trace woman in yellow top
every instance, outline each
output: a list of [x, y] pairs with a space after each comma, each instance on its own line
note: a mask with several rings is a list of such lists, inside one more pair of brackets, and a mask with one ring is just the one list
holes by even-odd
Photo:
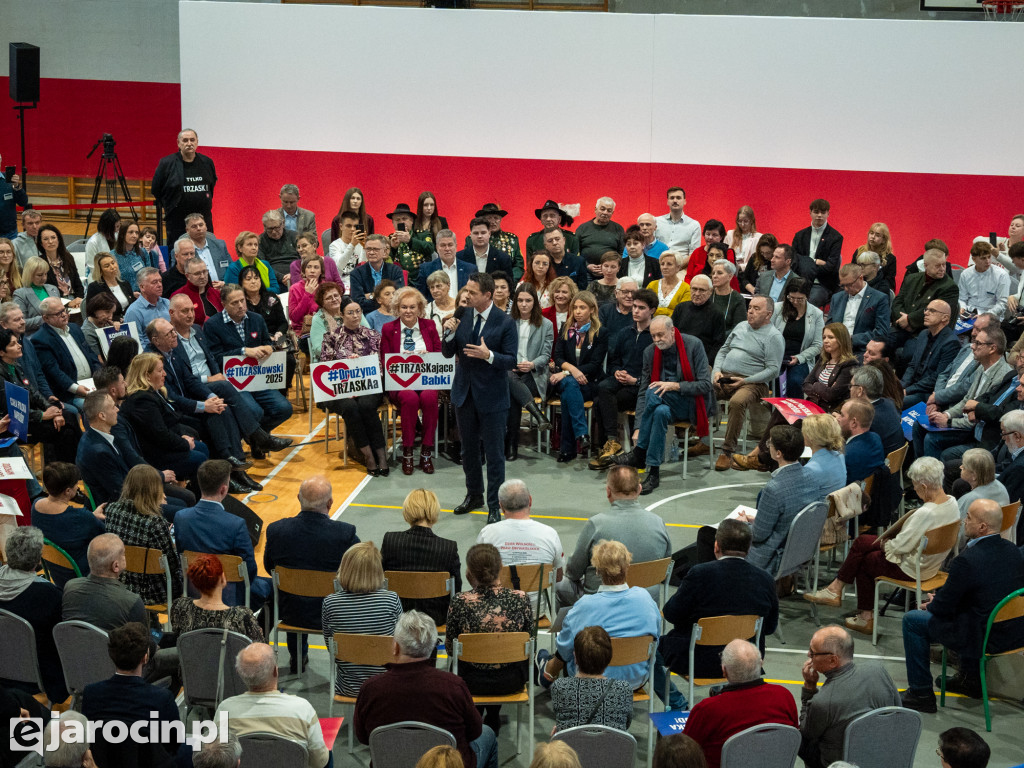
[[658, 307], [655, 312], [656, 315], [665, 315], [671, 317], [675, 306], [690, 299], [690, 286], [681, 279], [679, 255], [673, 251], [665, 251], [660, 255], [659, 260], [662, 276], [660, 280], [653, 281], [647, 285], [647, 289], [654, 291], [658, 297]]

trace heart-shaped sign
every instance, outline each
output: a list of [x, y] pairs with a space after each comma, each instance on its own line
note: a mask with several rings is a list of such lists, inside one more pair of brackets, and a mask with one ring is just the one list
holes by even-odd
[[[253, 357], [247, 357], [243, 358], [230, 358], [226, 361], [225, 370], [238, 366], [258, 367], [259, 361]], [[255, 377], [255, 373], [244, 379], [239, 379], [231, 376], [227, 376], [228, 380], [237, 390], [243, 390]]]
[[421, 356], [413, 354], [406, 357], [392, 356], [389, 358], [387, 372], [392, 379], [404, 387], [408, 387], [411, 383], [415, 381], [420, 377], [420, 373], [413, 373], [407, 378], [402, 377], [395, 369], [396, 366], [404, 363], [409, 364], [423, 364]]
[[333, 365], [327, 366], [322, 366], [315, 369], [312, 377], [315, 384], [317, 386], [328, 395], [333, 397], [335, 394], [333, 387], [324, 383], [323, 378], [330, 372], [334, 370], [348, 370], [348, 366], [342, 361], [336, 361]]

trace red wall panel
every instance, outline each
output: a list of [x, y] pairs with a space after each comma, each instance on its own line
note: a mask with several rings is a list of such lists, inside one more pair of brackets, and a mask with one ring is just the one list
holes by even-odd
[[[105, 133], [112, 133], [117, 143], [116, 150], [126, 178], [149, 178], [160, 157], [175, 150], [177, 132], [181, 129], [180, 85], [175, 83], [81, 80], [44, 78], [40, 84], [40, 101], [37, 109], [26, 111], [26, 151], [29, 174], [94, 176], [99, 168], [99, 151], [86, 161], [86, 156], [93, 145]], [[20, 164], [20, 130], [13, 104], [7, 96], [9, 78], [0, 76], [0, 90], [4, 95], [5, 107], [0, 113], [0, 147], [6, 164]]]

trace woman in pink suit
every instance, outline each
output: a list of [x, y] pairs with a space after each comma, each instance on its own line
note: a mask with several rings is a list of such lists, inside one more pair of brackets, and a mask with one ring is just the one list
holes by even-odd
[[[392, 300], [392, 311], [398, 318], [384, 325], [381, 332], [381, 354], [424, 352], [441, 352], [441, 342], [435, 324], [425, 317], [426, 301], [421, 292], [414, 288], [407, 287], [397, 290]], [[419, 468], [427, 474], [433, 474], [434, 469], [431, 457], [438, 420], [438, 390], [413, 390], [407, 389], [389, 393], [392, 402], [399, 408], [401, 417], [403, 453], [402, 460], [402, 470], [405, 475], [411, 475], [415, 467], [413, 455], [418, 412], [422, 412], [422, 436]]]

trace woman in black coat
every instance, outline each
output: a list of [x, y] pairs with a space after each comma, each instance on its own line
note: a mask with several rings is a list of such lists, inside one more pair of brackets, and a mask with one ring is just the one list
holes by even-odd
[[142, 353], [135, 357], [130, 364], [127, 379], [127, 396], [120, 408], [121, 414], [132, 424], [145, 460], [161, 470], [171, 469], [180, 478], [195, 481], [197, 468], [209, 457], [209, 449], [198, 437], [197, 431], [184, 423], [167, 399], [164, 384], [166, 376], [162, 356], [152, 353]]
[[[86, 289], [85, 303], [87, 307], [90, 300], [99, 293], [109, 293], [115, 300], [116, 305], [114, 309], [113, 320], [119, 323], [123, 317], [124, 313], [136, 297], [131, 288], [130, 284], [122, 279], [117, 260], [113, 255], [101, 252], [95, 257], [92, 278]], [[141, 336], [146, 329], [137, 329]]]
[[[247, 310], [259, 314], [264, 320], [271, 338], [275, 342], [286, 338], [290, 327], [281, 299], [265, 287], [257, 269], [251, 266], [242, 268], [239, 273], [239, 283], [246, 297]], [[286, 359], [286, 391], [291, 386], [296, 364], [293, 350], [288, 349]]]
[[567, 319], [554, 345], [553, 355], [556, 371], [550, 378], [549, 383], [558, 393], [561, 400], [561, 435], [558, 462], [565, 463], [577, 458], [580, 443], [586, 448], [589, 437], [584, 402], [596, 396], [598, 382], [602, 374], [608, 340], [598, 318], [598, 308], [595, 296], [590, 291], [581, 291], [574, 296], [570, 306], [571, 319]]
[[[48, 401], [32, 384], [21, 368], [22, 346], [15, 334], [7, 329], [0, 329], [0, 374], [5, 388], [8, 383], [27, 389], [29, 398], [28, 429], [28, 444], [44, 443], [44, 462], [59, 461], [74, 464], [76, 460], [77, 448], [81, 433], [77, 419], [58, 402]], [[6, 416], [8, 412], [7, 394], [5, 390], [0, 397], [0, 415]]]

